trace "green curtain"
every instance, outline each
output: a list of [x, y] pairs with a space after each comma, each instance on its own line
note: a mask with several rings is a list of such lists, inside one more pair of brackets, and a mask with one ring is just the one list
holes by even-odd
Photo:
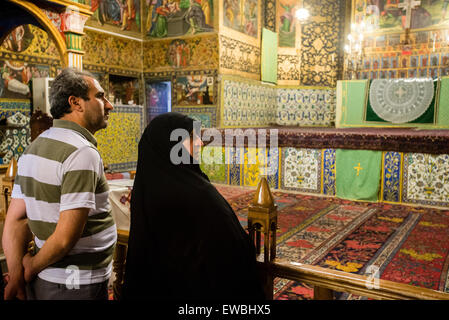
[[261, 68], [261, 78], [263, 82], [268, 82], [272, 83], [277, 84], [277, 57], [278, 37], [277, 33], [267, 29], [263, 28], [262, 31], [262, 37]]
[[381, 151], [361, 150], [356, 150], [336, 149], [336, 197], [354, 200], [358, 200], [377, 201], [379, 192], [381, 173], [381, 165], [382, 155]]

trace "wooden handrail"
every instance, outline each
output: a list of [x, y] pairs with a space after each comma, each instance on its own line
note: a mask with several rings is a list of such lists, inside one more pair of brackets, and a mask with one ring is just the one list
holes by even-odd
[[[411, 285], [393, 282], [388, 280], [378, 279], [378, 285], [374, 286], [372, 279], [365, 275], [354, 274], [336, 270], [315, 266], [290, 262], [277, 259], [266, 267], [273, 277], [278, 277], [305, 283], [341, 292], [350, 293], [370, 298], [382, 300], [449, 300], [449, 294], [443, 292]], [[372, 289], [368, 288], [367, 284], [371, 284]]]
[[[373, 285], [371, 290], [366, 284], [371, 283], [369, 276], [349, 273], [341, 271], [315, 266], [291, 262], [279, 259], [270, 262], [258, 262], [260, 268], [268, 273], [273, 280], [276, 277], [288, 279], [313, 285], [322, 288], [330, 289], [336, 291], [350, 293], [379, 300], [449, 300], [449, 294], [431, 289], [414, 286], [381, 279], [378, 280], [378, 287]], [[118, 234], [117, 244], [121, 247], [128, 245], [129, 231], [121, 230], [117, 230]], [[124, 276], [120, 275], [117, 282], [114, 287], [116, 295], [119, 296], [120, 288]], [[117, 269], [123, 272], [123, 265], [120, 267], [116, 265]], [[120, 258], [125, 259], [123, 251]], [[117, 260], [116, 263], [121, 263]]]

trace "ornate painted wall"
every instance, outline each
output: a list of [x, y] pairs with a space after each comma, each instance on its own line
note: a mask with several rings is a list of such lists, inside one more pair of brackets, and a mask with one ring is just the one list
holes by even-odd
[[251, 79], [260, 80], [260, 45], [261, 29], [263, 22], [261, 18], [262, 14], [262, 0], [227, 0], [219, 2], [219, 47], [220, 53], [219, 74], [224, 74], [237, 75]]
[[240, 127], [263, 126], [268, 126], [275, 123], [276, 111], [276, 87], [260, 83], [261, 82], [250, 80], [244, 80], [230, 76], [223, 76], [221, 80], [220, 127]]
[[335, 111], [336, 93], [333, 88], [319, 87], [277, 87], [277, 104], [276, 123], [280, 125], [293, 126], [333, 126], [335, 121]]
[[310, 16], [302, 25], [294, 16], [295, 10], [301, 7], [301, 0], [277, 0], [277, 21], [276, 25], [279, 36], [278, 63], [278, 85], [295, 85], [328, 86], [335, 87], [338, 74], [337, 70], [340, 53], [340, 38], [342, 26], [344, 22], [344, 0], [312, 0], [305, 0], [302, 5], [309, 10]]
[[145, 73], [152, 72], [161, 72], [165, 71], [172, 72], [179, 70], [209, 70], [218, 68], [218, 40], [216, 35], [200, 35], [195, 37], [185, 37], [181, 39], [161, 40], [145, 41], [143, 44], [143, 69]]
[[[379, 181], [381, 191], [378, 200], [384, 202], [429, 205], [443, 207], [447, 207], [449, 194], [447, 178], [449, 171], [449, 158], [447, 154], [435, 155], [412, 153], [390, 152], [383, 152], [381, 165], [382, 171], [381, 181]], [[271, 189], [281, 189], [332, 196], [336, 196], [336, 180], [335, 167], [336, 149], [315, 149], [284, 147], [273, 150], [273, 164], [277, 164], [268, 179]], [[257, 186], [260, 178], [260, 168], [267, 165], [267, 149], [264, 153], [259, 149], [244, 147], [243, 149], [208, 146], [203, 149], [203, 160], [216, 152], [220, 152], [222, 156], [222, 164], [201, 164], [202, 169], [211, 177], [213, 181], [241, 186]], [[249, 153], [252, 153], [256, 160], [251, 162], [247, 162]], [[244, 160], [240, 163], [230, 160], [236, 156]]]
[[[422, 1], [420, 5], [412, 11], [411, 17], [410, 34], [408, 39], [406, 38], [405, 25], [405, 12], [398, 7], [398, 3], [382, 0], [371, 3], [365, 0], [358, 0], [353, 2], [352, 19], [354, 26], [353, 32], [363, 33], [363, 50], [359, 59], [355, 57], [351, 59], [356, 66], [351, 69], [356, 70], [357, 79], [396, 78], [429, 77], [435, 78], [440, 76], [449, 75], [449, 17], [447, 13], [447, 2], [442, 0]], [[364, 28], [360, 29], [363, 22]]]

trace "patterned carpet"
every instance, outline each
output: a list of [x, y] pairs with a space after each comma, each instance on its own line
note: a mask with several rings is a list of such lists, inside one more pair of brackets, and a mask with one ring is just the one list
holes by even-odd
[[[346, 200], [280, 192], [272, 192], [278, 209], [277, 258], [360, 274], [365, 274], [369, 266], [374, 265], [379, 268], [380, 278], [402, 283], [449, 292], [449, 210], [351, 201]], [[246, 227], [247, 207], [254, 195], [254, 190], [220, 185], [215, 186], [230, 203], [244, 227]], [[275, 279], [275, 299], [282, 300], [309, 299], [313, 297], [313, 287], [283, 279]], [[336, 299], [365, 299], [357, 296], [336, 293]]]

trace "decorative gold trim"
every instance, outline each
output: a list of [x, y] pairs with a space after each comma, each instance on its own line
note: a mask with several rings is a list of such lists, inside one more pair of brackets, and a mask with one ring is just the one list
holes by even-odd
[[19, 6], [27, 11], [37, 19], [41, 23], [43, 28], [51, 35], [60, 53], [61, 57], [62, 67], [66, 67], [69, 65], [67, 48], [64, 37], [60, 33], [53, 24], [39, 7], [33, 3], [23, 0], [7, 0]]

